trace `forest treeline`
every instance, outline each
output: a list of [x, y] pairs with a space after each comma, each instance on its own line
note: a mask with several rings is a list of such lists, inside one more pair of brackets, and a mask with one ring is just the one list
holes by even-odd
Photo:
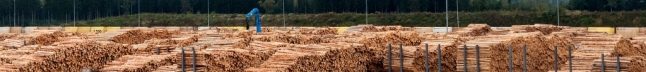
[[519, 11], [543, 13], [555, 13], [557, 9], [564, 11], [573, 10], [615, 12], [613, 11], [627, 11], [642, 10], [646, 9], [646, 0], [448, 0], [448, 2], [444, 0], [366, 0], [348, 0], [0, 0], [0, 13], [1, 25], [6, 26], [13, 23], [15, 17], [18, 25], [23, 26], [47, 25], [70, 22], [74, 20], [90, 20], [100, 18], [125, 15], [130, 15], [142, 13], [184, 14], [203, 14], [207, 13], [222, 14], [243, 14], [248, 12], [253, 8], [260, 8], [263, 14], [279, 14], [284, 12], [290, 14], [311, 14], [334, 13], [365, 13], [367, 4], [367, 12], [372, 13], [403, 13], [426, 12], [435, 13], [447, 11], [445, 5], [447, 2], [449, 11], [473, 12], [492, 11]]

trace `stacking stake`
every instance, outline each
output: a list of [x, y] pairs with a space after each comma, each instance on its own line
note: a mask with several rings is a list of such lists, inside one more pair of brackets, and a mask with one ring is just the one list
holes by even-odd
[[35, 41], [32, 41], [32, 45], [35, 45]]
[[400, 44], [400, 72], [404, 72], [404, 68], [402, 67], [404, 67], [403, 63], [404, 59], [404, 56], [402, 44]]
[[438, 72], [442, 72], [442, 62], [441, 59], [442, 61], [441, 57], [442, 59], [441, 52], [441, 46], [442, 45], [438, 44], [438, 49], [437, 47], [438, 55]]
[[26, 40], [23, 41], [24, 44], [22, 45], [27, 45]]
[[605, 63], [604, 54], [601, 54], [601, 68], [602, 70], [600, 71], [605, 72]]
[[184, 50], [185, 49], [181, 48], [181, 57], [182, 55], [181, 59], [182, 63], [181, 62], [182, 72], [186, 72], [185, 69], [185, 57]]
[[467, 61], [467, 53], [468, 55], [467, 50], [467, 46], [466, 45], [462, 46], [464, 47], [464, 57], [463, 55], [464, 59], [463, 62], [464, 60], [464, 68], [463, 68], [465, 72], [469, 71], [468, 70], [467, 64], [468, 66]]
[[12, 46], [12, 49], [16, 49], [15, 46]]
[[617, 65], [616, 66], [617, 72], [621, 72], [621, 67], [620, 69], [621, 63], [620, 62], [620, 58], [619, 54], [616, 55], [617, 61]]
[[480, 46], [476, 45], [476, 63], [477, 67], [476, 70], [477, 68], [476, 72], [480, 72], [481, 67], [480, 66], [480, 56], [479, 47]]
[[429, 68], [428, 61], [429, 63], [428, 52], [428, 44], [425, 44], [425, 50], [426, 48], [425, 52], [426, 56], [425, 54], [426, 59], [425, 64], [425, 70], [426, 68], [425, 72], [429, 72]]
[[391, 52], [392, 48], [391, 44], [389, 44], [388, 47], [388, 68], [389, 70], [387, 71], [392, 72], [392, 50]]
[[192, 47], [193, 59], [193, 66], [192, 64], [193, 70], [195, 72], [197, 72], [196, 67], [196, 52], [194, 47]]
[[157, 47], [157, 55], [160, 55], [161, 52], [159, 47]]
[[512, 54], [513, 56], [512, 51], [513, 53], [512, 49], [512, 45], [509, 45], [509, 72], [513, 72], [513, 61]]
[[569, 68], [570, 72], [572, 72], [572, 54], [571, 50], [572, 52], [571, 46], [568, 46], [568, 54]]

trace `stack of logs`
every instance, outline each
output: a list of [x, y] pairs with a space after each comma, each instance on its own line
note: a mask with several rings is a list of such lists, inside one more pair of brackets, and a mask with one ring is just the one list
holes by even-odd
[[544, 34], [551, 34], [551, 32], [558, 31], [562, 30], [562, 28], [560, 28], [554, 25], [548, 24], [535, 24], [533, 25], [512, 25], [511, 30], [511, 31], [518, 32], [525, 32], [523, 31], [529, 32], [533, 32], [538, 31]]
[[462, 37], [475, 36], [479, 36], [486, 35], [486, 33], [489, 33], [493, 31], [489, 25], [485, 24], [469, 24], [468, 27], [459, 29], [459, 30], [451, 32], [450, 34], [454, 34], [459, 36]]
[[118, 43], [131, 44], [137, 44], [142, 43], [146, 40], [157, 38], [158, 39], [168, 39], [172, 37], [172, 35], [178, 34], [180, 32], [178, 31], [158, 30], [153, 30], [149, 32], [141, 30], [142, 29], [139, 29], [135, 30], [131, 30], [124, 33], [120, 35], [112, 37], [110, 40]]
[[[415, 46], [420, 45], [423, 39], [417, 32], [407, 31], [390, 31], [386, 32], [369, 32], [363, 33], [366, 37], [358, 41], [361, 43], [369, 47], [379, 47], [384, 48], [388, 45], [386, 44], [402, 44], [405, 46]], [[368, 34], [372, 34], [373, 35], [368, 35]]]
[[261, 65], [246, 69], [245, 71], [297, 71], [295, 72], [304, 71], [341, 71], [345, 72], [358, 71], [382, 71], [383, 67], [375, 65], [381, 65], [381, 61], [377, 60], [383, 57], [376, 57], [375, 55], [370, 49], [360, 45], [361, 44], [345, 43], [321, 43], [323, 44], [311, 45], [296, 45], [285, 47], [283, 47], [270, 56], [268, 60], [261, 64]]
[[[34, 71], [38, 72], [43, 71], [47, 72], [58, 71], [70, 71], [79, 72], [83, 70], [97, 70], [103, 67], [104, 64], [117, 58], [124, 55], [130, 54], [134, 51], [125, 46], [118, 44], [102, 44], [94, 42], [87, 42], [84, 44], [79, 44], [75, 46], [67, 48], [58, 47], [52, 46], [40, 47], [26, 48], [24, 47], [20, 49], [33, 49], [33, 54], [27, 54], [27, 57], [34, 57], [32, 58], [25, 58], [28, 60], [22, 60], [18, 63], [6, 64], [0, 66], [1, 71]], [[32, 59], [38, 59], [36, 60], [30, 60]]]
[[176, 51], [172, 53], [161, 53], [160, 55], [152, 54], [139, 54], [129, 55], [123, 56], [105, 65], [105, 68], [103, 68], [99, 71], [106, 72], [149, 72], [154, 70], [159, 67], [166, 65], [174, 64], [174, 63], [171, 58], [177, 55], [178, 55]]

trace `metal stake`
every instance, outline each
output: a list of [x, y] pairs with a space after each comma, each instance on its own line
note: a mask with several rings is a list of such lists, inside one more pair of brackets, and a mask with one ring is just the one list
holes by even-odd
[[464, 49], [464, 56], [463, 54], [464, 60], [463, 59], [464, 63], [464, 72], [467, 72], [468, 70], [467, 64], [468, 66], [467, 61], [467, 53], [468, 55], [467, 50], [467, 46], [465, 45], [463, 45]]
[[192, 64], [193, 70], [195, 72], [197, 72], [196, 67], [196, 54], [195, 49], [196, 48], [192, 47], [193, 59], [193, 66]]
[[617, 72], [621, 72], [621, 67], [620, 69], [621, 63], [620, 62], [620, 58], [619, 54], [616, 54], [617, 62], [617, 67], [616, 65], [617, 69], [616, 67], [617, 71]]
[[161, 52], [159, 47], [157, 47], [157, 55], [160, 55]]
[[513, 56], [512, 52], [513, 53], [512, 49], [512, 45], [509, 45], [509, 72], [513, 72], [513, 61], [512, 54]]
[[185, 49], [181, 48], [181, 52], [182, 56], [181, 54], [182, 58], [181, 60], [182, 62], [181, 64], [182, 72], [186, 72], [185, 69], [185, 57], [184, 50]]
[[604, 54], [601, 54], [601, 62], [602, 66], [601, 64], [602, 70], [600, 71], [605, 72], [605, 63]]
[[479, 47], [480, 46], [476, 45], [476, 57], [477, 71], [475, 72], [480, 72], [481, 67], [480, 66], [480, 56]]
[[527, 67], [528, 69], [527, 64], [527, 60], [526, 56], [527, 58], [526, 45], [524, 45], [523, 48], [523, 65], [524, 69], [523, 67], [523, 72], [527, 72]]
[[170, 53], [170, 47], [168, 47], [167, 46], [166, 51]]
[[568, 54], [569, 68], [570, 72], [572, 72], [573, 68], [572, 70], [572, 54], [571, 50], [572, 52], [571, 46], [568, 46]]
[[392, 48], [391, 44], [389, 44], [388, 47], [388, 68], [389, 70], [387, 71], [392, 72], [392, 50], [391, 52]]
[[429, 72], [429, 68], [428, 61], [429, 63], [428, 52], [428, 44], [425, 44], [425, 50], [426, 48], [425, 53], [426, 57], [425, 66], [425, 70], [426, 68], [425, 72]]
[[15, 46], [12, 46], [12, 49], [16, 49]]
[[403, 54], [404, 56], [402, 44], [400, 44], [400, 72], [404, 72], [404, 68], [402, 67], [404, 67], [403, 62], [404, 58]]
[[441, 59], [442, 61], [441, 50], [441, 46], [442, 45], [438, 44], [438, 49], [437, 47], [438, 55], [438, 72], [442, 72], [442, 62]]

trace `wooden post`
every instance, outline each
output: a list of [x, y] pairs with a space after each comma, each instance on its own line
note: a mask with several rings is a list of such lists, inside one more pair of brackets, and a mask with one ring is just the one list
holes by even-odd
[[391, 44], [389, 44], [388, 47], [388, 71], [391, 72], [392, 72], [392, 50], [391, 52], [392, 48]]
[[475, 72], [480, 72], [481, 69], [480, 64], [480, 56], [479, 47], [480, 46], [476, 45], [476, 59], [477, 71]]

